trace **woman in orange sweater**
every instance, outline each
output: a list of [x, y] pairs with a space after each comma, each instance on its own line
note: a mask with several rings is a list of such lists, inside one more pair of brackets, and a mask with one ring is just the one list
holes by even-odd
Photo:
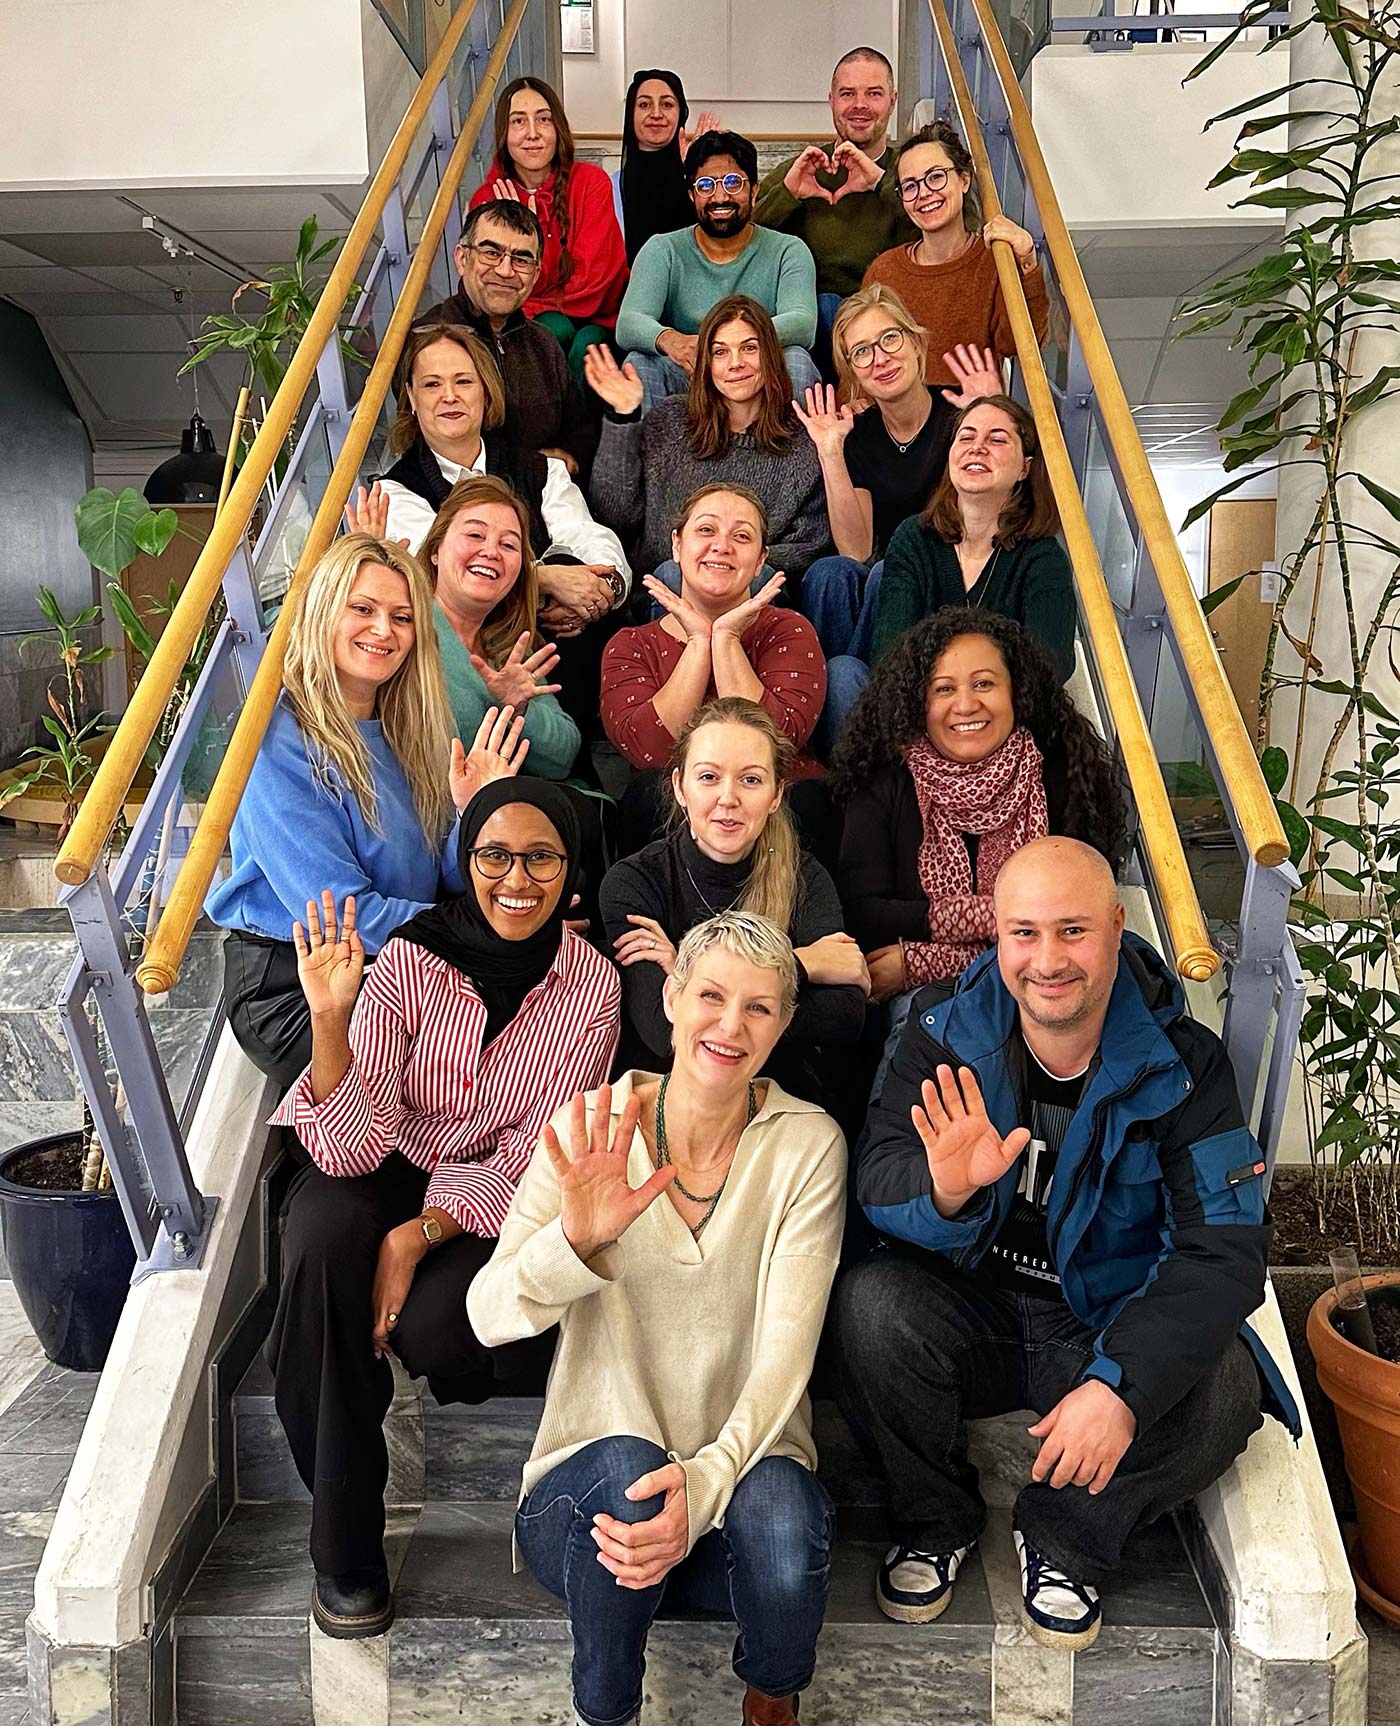
[[495, 105], [495, 156], [484, 183], [469, 200], [472, 209], [492, 198], [525, 203], [539, 219], [544, 237], [540, 275], [523, 312], [548, 327], [563, 347], [575, 374], [582, 379], [584, 353], [590, 344], [606, 342], [614, 327], [628, 275], [623, 235], [618, 223], [609, 175], [593, 163], [576, 161], [573, 136], [559, 96], [541, 79], [521, 77], [507, 85]]
[[893, 289], [929, 334], [924, 382], [938, 387], [958, 384], [945, 356], [962, 344], [980, 353], [990, 347], [998, 362], [1015, 356], [1014, 341], [990, 246], [994, 240], [1006, 240], [1015, 251], [1037, 339], [1043, 346], [1048, 328], [1048, 302], [1044, 278], [1031, 234], [1002, 215], [979, 227], [971, 158], [956, 129], [942, 119], [917, 131], [898, 149], [892, 170], [905, 211], [920, 231], [918, 240], [882, 252], [867, 268], [862, 286], [878, 282]]

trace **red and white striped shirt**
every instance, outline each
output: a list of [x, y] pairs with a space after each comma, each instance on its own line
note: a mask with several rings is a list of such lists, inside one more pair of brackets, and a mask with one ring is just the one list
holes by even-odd
[[431, 1174], [423, 1206], [441, 1208], [465, 1230], [490, 1239], [498, 1236], [515, 1190], [547, 1120], [578, 1091], [591, 1091], [607, 1080], [619, 1039], [621, 985], [613, 963], [569, 930], [546, 977], [527, 995], [519, 1013], [482, 1052], [486, 1009], [470, 980], [447, 961], [410, 942], [391, 938], [370, 968], [350, 1025], [351, 1064], [340, 1084], [319, 1106], [312, 1101], [309, 1066], [280, 1105], [271, 1122], [292, 1127], [317, 1166], [332, 1177], [369, 1174], [396, 1150]]

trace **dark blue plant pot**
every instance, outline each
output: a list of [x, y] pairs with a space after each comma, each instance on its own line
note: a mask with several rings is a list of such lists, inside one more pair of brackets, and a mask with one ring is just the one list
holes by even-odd
[[11, 1167], [34, 1152], [74, 1142], [72, 1132], [29, 1141], [0, 1156], [0, 1231], [16, 1293], [48, 1359], [65, 1368], [82, 1371], [99, 1371], [106, 1359], [134, 1269], [135, 1253], [115, 1191], [92, 1193], [47, 1190], [17, 1183], [10, 1178]]

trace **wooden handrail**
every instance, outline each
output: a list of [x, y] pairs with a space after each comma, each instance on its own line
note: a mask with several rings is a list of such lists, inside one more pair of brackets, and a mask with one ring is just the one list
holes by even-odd
[[313, 314], [239, 472], [89, 788], [54, 866], [59, 881], [72, 886], [90, 878], [217, 592], [230, 559], [248, 527], [254, 509], [328, 341], [334, 339], [346, 301], [389, 196], [401, 174], [417, 132], [428, 115], [434, 93], [447, 73], [479, 0], [464, 0], [445, 32], [400, 123], [342, 245]]
[[332, 541], [375, 428], [461, 180], [529, 0], [515, 0], [507, 12], [431, 206], [404, 283], [297, 564], [287, 598], [273, 628], [191, 843], [167, 902], [156, 936], [137, 969], [137, 980], [146, 993], [164, 993], [174, 985], [189, 940], [222, 853], [278, 697], [293, 608], [289, 601]]
[[[1269, 868], [1289, 860], [1289, 845], [1190, 578], [1100, 324], [1043, 157], [1028, 108], [988, 0], [971, 0], [1008, 111], [1010, 126], [1026, 182], [1034, 198], [1063, 297], [1095, 390], [1106, 431], [1158, 581], [1187, 675], [1246, 846], [1258, 863]], [[944, 51], [951, 70], [957, 58], [955, 43]], [[945, 0], [928, 0], [936, 22]]]
[[[1097, 550], [1077, 484], [1027, 304], [1019, 268], [1009, 243], [998, 241], [991, 246], [1002, 295], [1010, 317], [1017, 353], [1071, 558], [1085, 622], [1138, 811], [1140, 839], [1150, 865], [1179, 974], [1192, 981], [1205, 981], [1215, 974], [1221, 962], [1211, 942], [1174, 819]], [[984, 215], [989, 219], [1002, 213], [986, 146], [943, 0], [929, 0], [934, 25], [947, 65], [975, 168]]]

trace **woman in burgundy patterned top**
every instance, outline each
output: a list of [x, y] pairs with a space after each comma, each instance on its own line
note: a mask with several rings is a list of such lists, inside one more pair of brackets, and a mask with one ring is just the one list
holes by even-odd
[[394, 1388], [387, 1352], [396, 1353], [412, 1377], [425, 1376], [438, 1403], [484, 1401], [501, 1380], [546, 1364], [481, 1345], [465, 1317], [465, 1291], [487, 1261], [544, 1123], [573, 1093], [600, 1085], [612, 1065], [620, 1032], [620, 982], [613, 965], [564, 924], [579, 871], [579, 828], [566, 790], [547, 782], [506, 776], [478, 790], [461, 817], [457, 856], [466, 892], [403, 923], [385, 944], [361, 990], [364, 954], [355, 927], [353, 896], [338, 908], [329, 892], [295, 929], [299, 971], [313, 1026], [312, 1060], [273, 1119], [294, 1128], [313, 1161], [294, 1180], [284, 1209], [283, 1280], [267, 1353], [276, 1380], [276, 1406], [312, 1504], [313, 1616], [324, 1633], [338, 1637], [372, 1636], [387, 1629], [393, 1610], [383, 1545], [387, 1453], [381, 1425]]
[[740, 696], [756, 702], [766, 710], [798, 751], [789, 802], [808, 848], [820, 857], [824, 850], [826, 793], [821, 765], [806, 749], [826, 698], [826, 663], [812, 625], [796, 611], [772, 604], [785, 583], [780, 571], [750, 597], [750, 585], [766, 560], [768, 525], [763, 502], [745, 487], [717, 484], [694, 491], [684, 502], [672, 536], [673, 554], [681, 568], [681, 592], [676, 594], [651, 575], [642, 582], [666, 615], [648, 624], [619, 631], [606, 649], [602, 670], [602, 717], [608, 736], [637, 774], [621, 802], [619, 841], [625, 855], [658, 836], [657, 785], [677, 737], [694, 711], [716, 696]]

